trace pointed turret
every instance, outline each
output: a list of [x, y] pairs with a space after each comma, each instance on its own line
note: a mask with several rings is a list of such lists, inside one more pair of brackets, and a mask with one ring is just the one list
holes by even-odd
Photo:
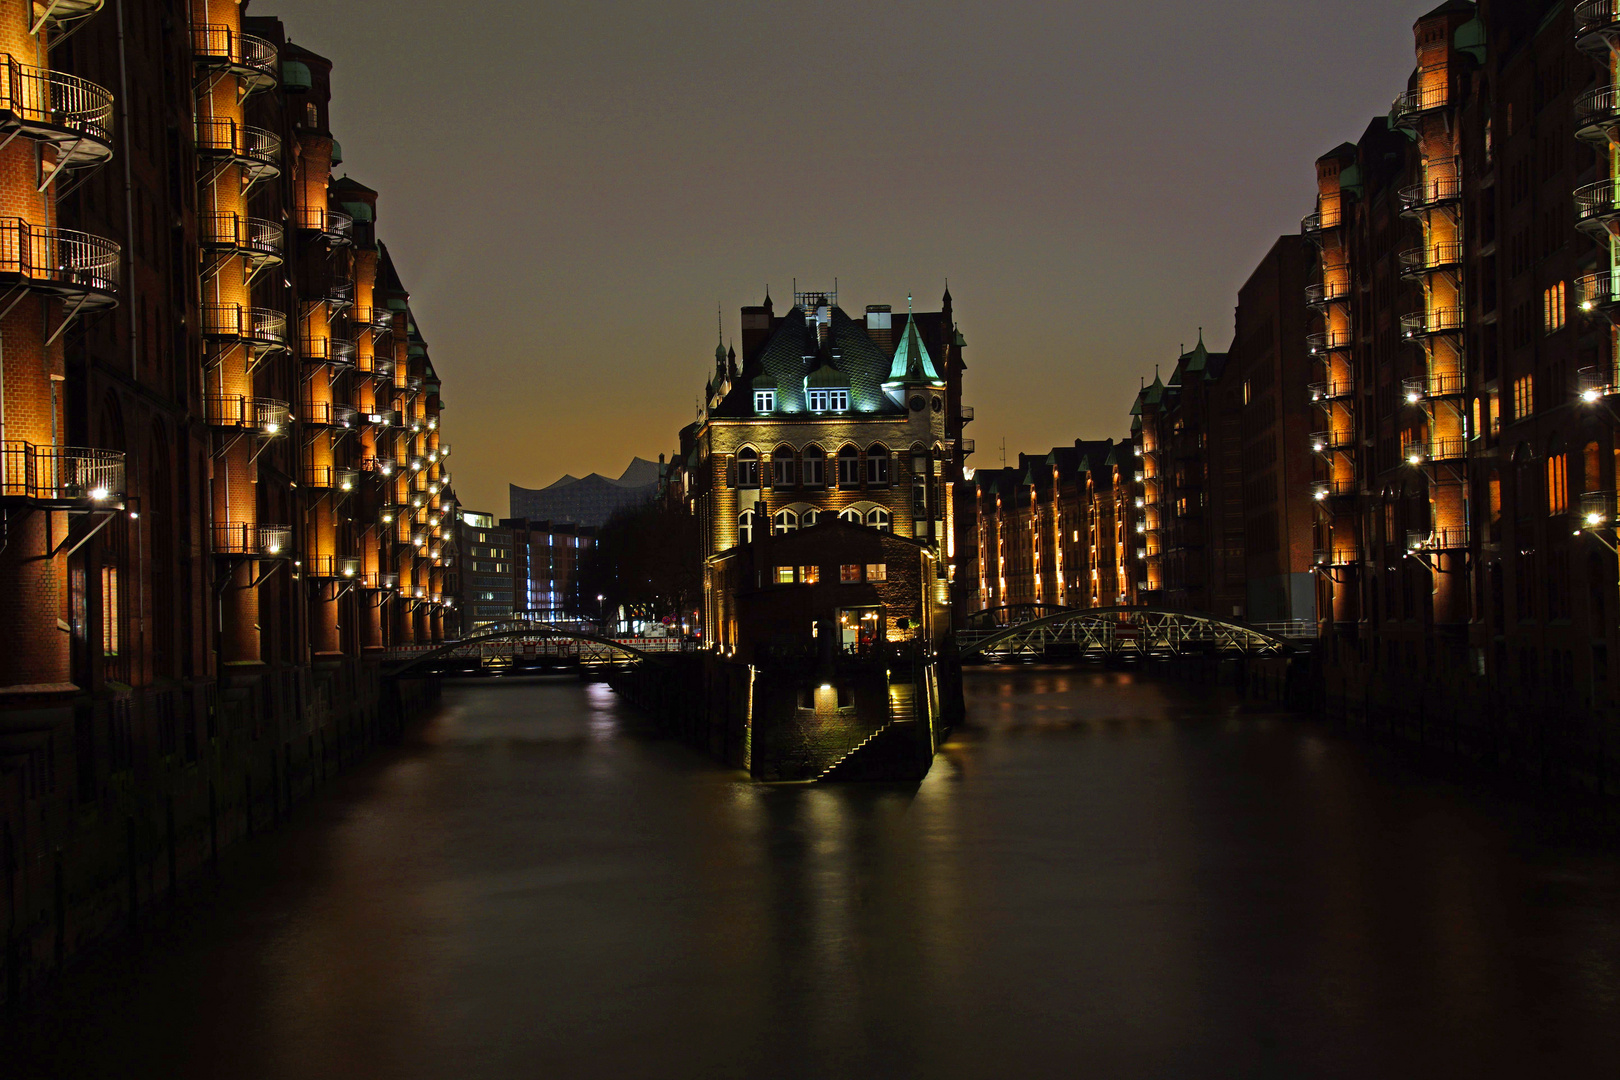
[[885, 391], [898, 402], [903, 400], [905, 387], [914, 385], [943, 386], [945, 382], [940, 376], [926, 347], [922, 341], [916, 325], [914, 315], [908, 315], [908, 320], [893, 358], [889, 375], [883, 385]]

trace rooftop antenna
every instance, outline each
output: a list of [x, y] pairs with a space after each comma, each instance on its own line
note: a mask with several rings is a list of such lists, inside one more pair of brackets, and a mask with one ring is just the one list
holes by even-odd
[[1005, 436], [1002, 435], [1000, 449], [1000, 459], [1002, 468], [1006, 468], [1006, 449]]
[[722, 314], [721, 303], [717, 300], [717, 337], [722, 345], [724, 341], [723, 326], [723, 318]]

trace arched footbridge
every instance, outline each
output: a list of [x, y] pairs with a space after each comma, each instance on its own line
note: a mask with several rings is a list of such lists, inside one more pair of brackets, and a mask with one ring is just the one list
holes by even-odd
[[676, 639], [628, 639], [606, 636], [530, 620], [516, 619], [486, 624], [464, 637], [437, 645], [388, 651], [386, 674], [396, 676], [410, 669], [426, 665], [476, 661], [480, 666], [492, 659], [544, 661], [548, 659], [585, 668], [609, 668], [675, 653], [691, 647]]
[[1068, 608], [1030, 603], [974, 613], [957, 636], [962, 658], [978, 655], [995, 659], [1075, 657], [1096, 658], [1141, 658], [1192, 655], [1241, 656], [1286, 656], [1308, 651], [1315, 627], [1295, 622], [1274, 627], [1232, 622], [1202, 613], [1146, 607]]

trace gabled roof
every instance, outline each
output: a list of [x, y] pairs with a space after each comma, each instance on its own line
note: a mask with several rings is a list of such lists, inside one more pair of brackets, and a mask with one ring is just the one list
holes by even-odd
[[882, 389], [891, 367], [887, 353], [873, 342], [861, 325], [850, 318], [838, 307], [831, 308], [828, 340], [820, 342], [812, 321], [801, 307], [796, 306], [778, 321], [775, 329], [758, 354], [746, 360], [740, 379], [733, 383], [733, 389], [711, 414], [722, 417], [738, 417], [754, 415], [751, 389], [762, 374], [776, 380], [778, 414], [807, 412], [804, 394], [807, 378], [812, 380], [811, 385], [849, 387], [851, 411], [870, 414], [903, 412], [905, 407], [894, 402]]

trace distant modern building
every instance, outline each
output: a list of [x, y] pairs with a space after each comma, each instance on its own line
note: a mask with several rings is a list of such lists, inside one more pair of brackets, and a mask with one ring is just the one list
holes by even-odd
[[596, 527], [600, 527], [618, 510], [652, 501], [656, 493], [659, 480], [659, 465], [636, 456], [617, 480], [593, 472], [582, 479], [567, 475], [543, 489], [530, 489], [510, 485], [510, 510], [512, 518]]
[[590, 603], [581, 595], [580, 572], [583, 561], [596, 546], [595, 528], [564, 523], [495, 518], [492, 514], [468, 511], [461, 513], [457, 528], [458, 547], [462, 555], [457, 602], [462, 615], [459, 632], [468, 633], [483, 625], [521, 615], [557, 622], [597, 613], [593, 597]]

